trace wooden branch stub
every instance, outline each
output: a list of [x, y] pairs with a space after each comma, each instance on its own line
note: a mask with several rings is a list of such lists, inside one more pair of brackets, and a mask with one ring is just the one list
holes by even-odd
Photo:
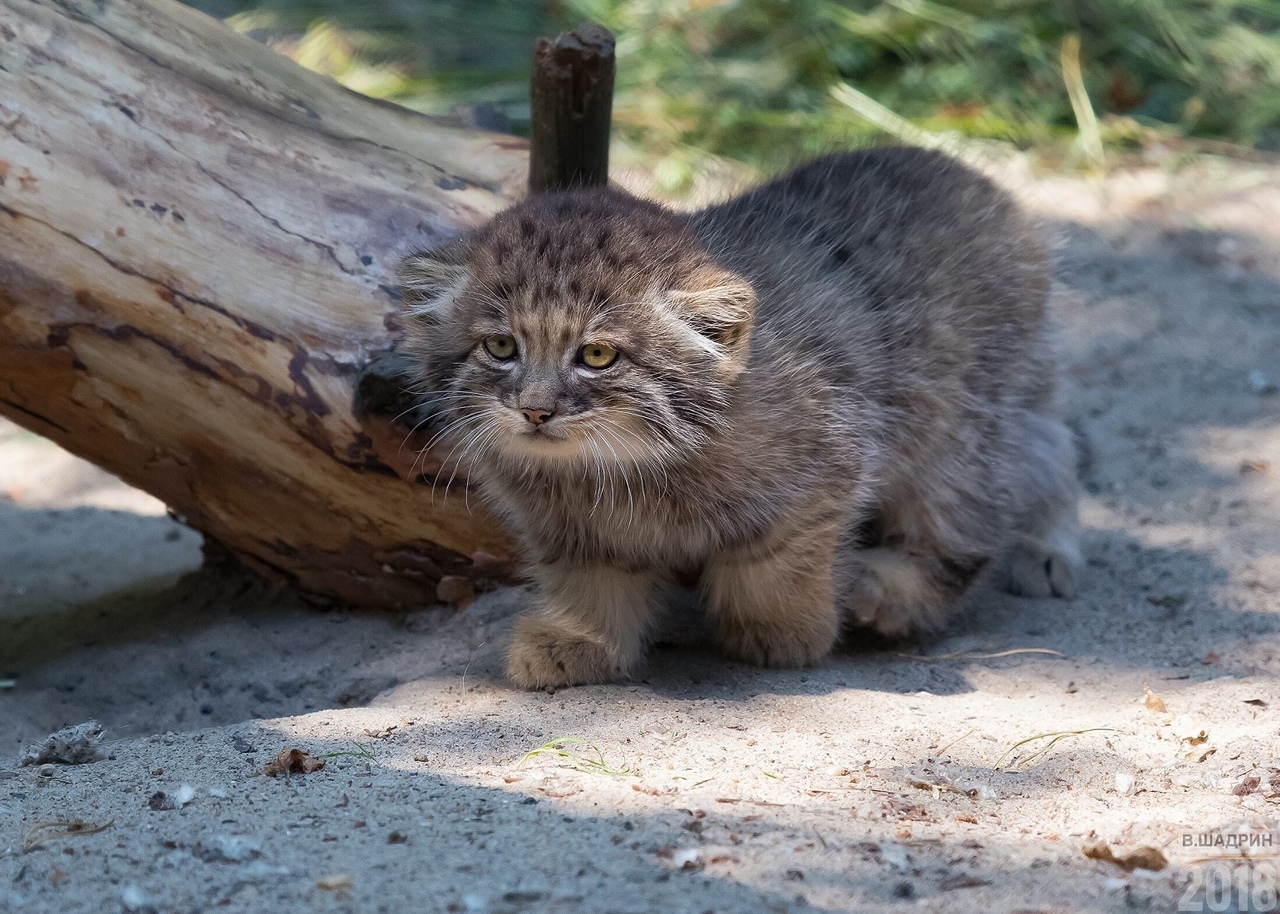
[[572, 32], [563, 33], [555, 40], [540, 38], [534, 52], [531, 82], [531, 138], [529, 190], [534, 193], [577, 186], [595, 186], [607, 184], [612, 101], [616, 62], [614, 37], [605, 27], [588, 21]]

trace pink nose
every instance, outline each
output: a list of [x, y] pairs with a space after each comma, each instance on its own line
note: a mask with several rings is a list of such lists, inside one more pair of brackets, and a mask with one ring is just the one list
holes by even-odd
[[521, 408], [520, 411], [528, 422], [534, 425], [540, 425], [548, 421], [553, 416], [554, 411], [550, 410], [530, 408]]

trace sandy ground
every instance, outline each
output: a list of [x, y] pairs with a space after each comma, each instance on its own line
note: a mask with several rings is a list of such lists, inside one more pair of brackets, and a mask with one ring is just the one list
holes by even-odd
[[[897, 652], [845, 652], [814, 670], [770, 673], [724, 662], [707, 650], [696, 624], [677, 614], [641, 681], [528, 695], [509, 688], [499, 674], [507, 631], [528, 597], [519, 589], [486, 595], [463, 613], [431, 608], [401, 616], [312, 611], [258, 584], [198, 568], [200, 539], [164, 516], [163, 507], [10, 425], [0, 433], [0, 911], [257, 911], [642, 912], [1274, 910], [1274, 863], [1204, 862], [1229, 850], [1200, 844], [1221, 835], [1251, 832], [1254, 856], [1280, 853], [1280, 394], [1280, 172], [1204, 162], [1178, 173], [1156, 166], [1095, 183], [1008, 176], [1061, 237], [1059, 291], [1067, 410], [1086, 445], [1082, 596], [1071, 604], [986, 595], [944, 637]], [[96, 717], [107, 729], [107, 758], [90, 765], [17, 767], [16, 752], [56, 729]], [[1119, 856], [1147, 846], [1162, 851], [1168, 866], [1131, 872], [1083, 853], [1101, 839]], [[283, 779], [261, 774], [278, 751], [297, 747], [325, 760], [323, 770]], [[575, 738], [562, 755], [526, 753], [562, 736]], [[88, 822], [65, 837], [40, 824]]]

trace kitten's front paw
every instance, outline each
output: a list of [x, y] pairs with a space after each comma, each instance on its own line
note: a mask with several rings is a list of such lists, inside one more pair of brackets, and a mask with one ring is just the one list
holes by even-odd
[[604, 646], [546, 620], [531, 615], [517, 619], [507, 657], [507, 676], [517, 685], [527, 689], [542, 689], [571, 685], [605, 683], [621, 678], [625, 673], [612, 662]]
[[770, 622], [720, 619], [716, 622], [715, 638], [722, 650], [734, 659], [760, 666], [773, 667], [800, 667], [813, 665], [823, 659], [833, 648], [838, 632], [833, 613], [832, 625], [787, 625]]

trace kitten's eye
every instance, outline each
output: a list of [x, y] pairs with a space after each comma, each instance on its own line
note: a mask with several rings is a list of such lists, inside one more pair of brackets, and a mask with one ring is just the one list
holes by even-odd
[[505, 361], [514, 358], [517, 350], [514, 338], [508, 335], [495, 335], [485, 339], [483, 343], [484, 347], [489, 354], [496, 359]]
[[579, 360], [586, 366], [597, 370], [607, 368], [617, 360], [618, 352], [610, 346], [598, 343], [584, 345], [579, 352]]

